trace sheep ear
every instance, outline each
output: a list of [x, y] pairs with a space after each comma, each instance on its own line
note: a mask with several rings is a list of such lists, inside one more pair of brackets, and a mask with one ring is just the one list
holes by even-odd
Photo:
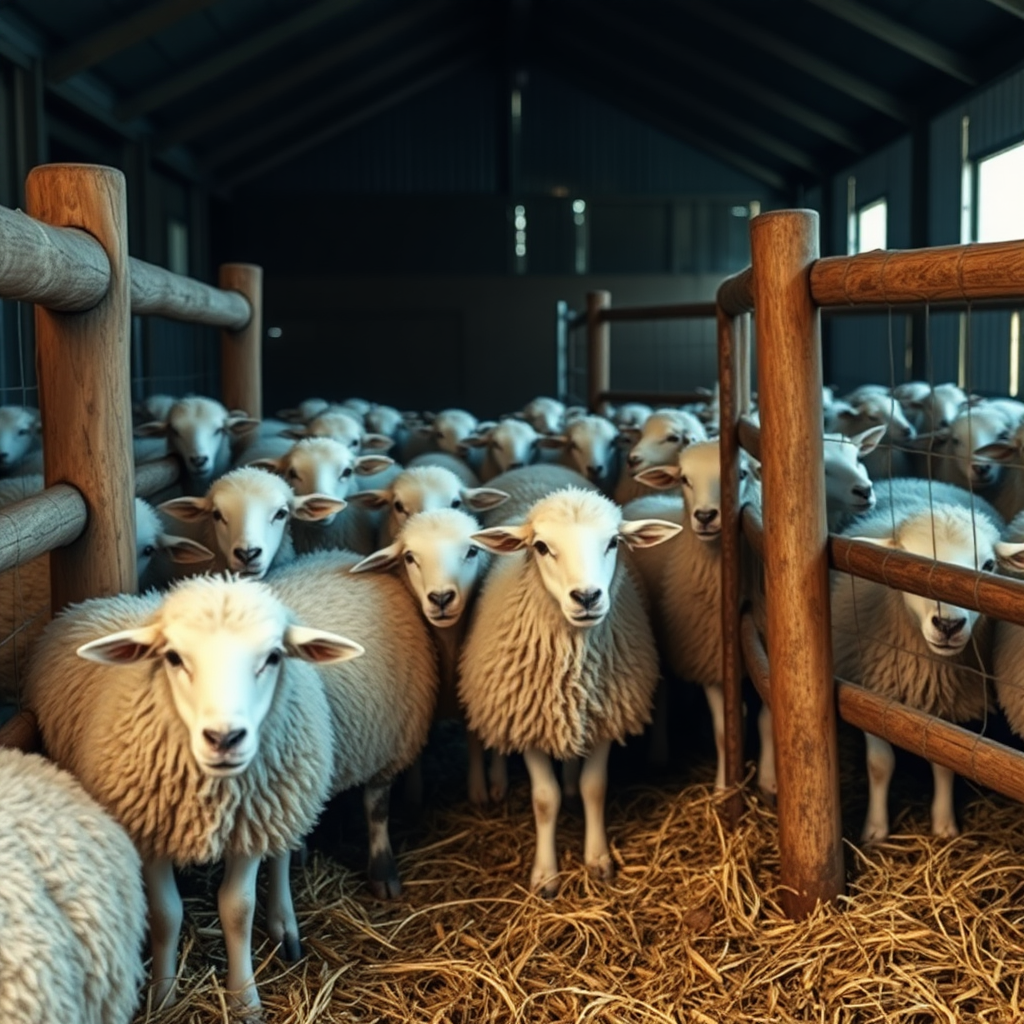
[[1004, 463], [1012, 461], [1019, 453], [1019, 444], [1012, 442], [995, 442], [975, 450], [974, 456], [991, 460], [992, 462]]
[[498, 507], [510, 498], [510, 494], [495, 488], [481, 487], [479, 488], [462, 488], [460, 492], [462, 498], [468, 506], [475, 511], [484, 511]]
[[398, 541], [371, 554], [350, 568], [348, 572], [355, 573], [367, 571], [376, 571], [390, 569], [396, 565], [403, 552], [402, 545]]
[[325, 494], [314, 493], [307, 495], [295, 497], [291, 504], [291, 513], [292, 517], [301, 521], [311, 522], [320, 520], [343, 510], [347, 504], [344, 500], [335, 498]]
[[619, 525], [619, 534], [625, 544], [631, 549], [652, 547], [670, 539], [683, 530], [681, 525], [657, 519], [646, 519], [648, 520], [624, 521]]
[[532, 534], [532, 528], [525, 524], [517, 526], [494, 527], [472, 534], [471, 540], [497, 554], [511, 554], [520, 550], [526, 546]]
[[299, 410], [296, 408], [286, 408], [277, 411], [274, 417], [288, 422], [300, 422], [301, 418]]
[[680, 481], [680, 471], [678, 465], [668, 465], [651, 467], [642, 471], [633, 478], [652, 489], [666, 490], [678, 486]]
[[292, 439], [299, 440], [307, 437], [308, 433], [307, 429], [304, 425], [288, 428], [279, 432], [278, 436], [286, 437]]
[[380, 472], [395, 464], [395, 460], [388, 456], [382, 455], [369, 455], [358, 457], [355, 461], [355, 465], [354, 470], [356, 474], [362, 476], [375, 474]]
[[1001, 541], [995, 545], [995, 551], [1000, 564], [1015, 571], [1024, 571], [1024, 543], [1017, 543]]
[[212, 502], [206, 497], [180, 497], [163, 502], [158, 506], [159, 510], [185, 522], [195, 522], [206, 518], [212, 511]]
[[390, 504], [391, 492], [387, 490], [366, 490], [351, 494], [348, 498], [349, 503], [364, 508], [374, 510], [382, 510], [387, 508]]
[[546, 449], [564, 449], [568, 443], [568, 438], [564, 435], [543, 435], [538, 440], [538, 447]]
[[282, 475], [284, 470], [283, 460], [271, 458], [257, 458], [245, 464], [253, 468], [258, 468], [277, 475]]
[[170, 558], [175, 564], [194, 564], [211, 560], [215, 557], [213, 552], [200, 543], [189, 538], [166, 534], [160, 534], [158, 538], [159, 546]]
[[467, 436], [460, 445], [460, 447], [478, 448], [485, 447], [490, 443], [490, 431], [483, 433], [478, 432]]
[[133, 432], [135, 437], [146, 437], [151, 438], [166, 437], [168, 432], [168, 423], [161, 421], [151, 421], [135, 427]]
[[284, 642], [288, 655], [317, 664], [339, 663], [365, 654], [365, 648], [356, 642], [334, 633], [297, 625], [289, 625], [285, 631]]
[[159, 628], [156, 624], [113, 633], [85, 644], [77, 648], [76, 654], [83, 659], [111, 665], [127, 665], [149, 658], [157, 657], [156, 647], [160, 634]]
[[368, 451], [379, 451], [384, 452], [389, 450], [394, 444], [394, 440], [386, 435], [377, 433], [365, 433], [362, 440], [362, 448]]
[[858, 455], [862, 458], [874, 451], [884, 436], [886, 429], [885, 425], [880, 425], [868, 429], [853, 436], [849, 439], [851, 443], [857, 446], [859, 450]]
[[249, 417], [245, 415], [236, 415], [237, 411], [233, 411], [226, 421], [225, 426], [228, 432], [234, 437], [242, 437], [254, 430], [258, 429], [262, 421], [258, 419]]

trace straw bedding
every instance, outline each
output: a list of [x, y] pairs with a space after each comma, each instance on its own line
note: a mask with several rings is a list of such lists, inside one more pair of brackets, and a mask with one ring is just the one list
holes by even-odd
[[[780, 911], [774, 813], [753, 799], [737, 832], [724, 828], [709, 783], [714, 771], [710, 757], [687, 776], [659, 785], [621, 783], [629, 774], [628, 750], [613, 767], [608, 827], [618, 874], [612, 884], [591, 881], [582, 865], [582, 815], [564, 807], [560, 832], [563, 889], [549, 902], [524, 891], [532, 856], [533, 831], [526, 774], [516, 775], [507, 807], [481, 812], [450, 800], [414, 824], [395, 828], [405, 894], [397, 903], [376, 902], [366, 893], [359, 834], [329, 856], [318, 851], [293, 877], [306, 957], [294, 966], [283, 965], [257, 933], [258, 976], [267, 1024], [319, 1022], [653, 1022], [826, 1022], [830, 1024], [888, 1022], [1020, 1021], [1024, 964], [1024, 832], [1020, 805], [971, 790], [959, 840], [933, 840], [927, 833], [927, 767], [920, 764], [912, 802], [894, 786], [895, 833], [887, 843], [863, 849], [848, 845], [849, 891], [840, 906], [822, 908], [803, 922], [789, 922]], [[228, 1019], [223, 989], [223, 947], [215, 914], [215, 876], [206, 873], [188, 879], [183, 998], [177, 1007], [160, 1015], [139, 1012], [138, 1021], [197, 1024]], [[857, 833], [863, 808], [862, 740], [850, 735], [843, 760], [861, 774], [844, 780], [847, 834]]]

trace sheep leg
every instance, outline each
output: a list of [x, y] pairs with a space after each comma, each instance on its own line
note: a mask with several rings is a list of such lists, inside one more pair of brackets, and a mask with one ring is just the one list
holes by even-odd
[[423, 775], [422, 758], [417, 758], [406, 771], [404, 782], [404, 799], [407, 804], [413, 807], [422, 807], [424, 787]]
[[565, 798], [574, 800], [580, 798], [580, 780], [582, 768], [582, 760], [577, 757], [571, 757], [564, 760], [562, 764], [562, 790]]
[[758, 718], [758, 727], [760, 743], [760, 749], [757, 778], [759, 788], [762, 794], [774, 802], [777, 792], [777, 783], [771, 710], [768, 704], [763, 703]]
[[938, 764], [932, 763], [934, 786], [933, 801], [931, 807], [932, 834], [940, 837], [953, 838], [959, 835], [954, 808], [954, 787], [955, 773], [950, 769]]
[[368, 872], [370, 889], [374, 896], [380, 899], [396, 898], [402, 894], [397, 865], [390, 842], [388, 823], [391, 780], [384, 782], [368, 782], [364, 788], [364, 807], [366, 815], [369, 839], [369, 859]]
[[508, 790], [508, 779], [507, 756], [494, 751], [491, 754], [489, 772], [489, 789], [491, 800], [497, 803], [501, 802], [506, 798]]
[[298, 961], [302, 955], [298, 924], [294, 909], [290, 879], [291, 852], [268, 859], [268, 879], [266, 917], [267, 932], [273, 944], [277, 945], [279, 957], [288, 962]]
[[705, 686], [705, 694], [711, 712], [717, 756], [715, 787], [717, 791], [725, 790], [725, 727], [724, 704], [724, 692], [721, 686], [717, 684]]
[[610, 738], [597, 744], [583, 763], [580, 779], [580, 791], [584, 808], [585, 830], [585, 864], [591, 873], [605, 880], [611, 880], [614, 871], [605, 828], [605, 806], [607, 786], [607, 772], [611, 743]]
[[261, 1005], [255, 981], [252, 963], [252, 936], [256, 897], [256, 881], [260, 860], [259, 856], [226, 854], [224, 876], [218, 892], [218, 911], [224, 937], [228, 963], [226, 987], [236, 1008], [245, 1011], [257, 1010]]
[[883, 840], [889, 835], [889, 824], [887, 804], [889, 786], [895, 767], [895, 757], [892, 746], [886, 741], [870, 733], [865, 733], [866, 743], [866, 754], [869, 788], [869, 799], [868, 812], [862, 833], [862, 841], [871, 842]]
[[669, 699], [668, 688], [664, 679], [659, 679], [655, 691], [648, 754], [648, 763], [659, 768], [667, 768], [669, 761], [669, 730], [668, 725]]
[[560, 790], [551, 759], [547, 753], [536, 748], [528, 748], [524, 753], [524, 758], [531, 782], [531, 791], [537, 837], [537, 843], [534, 863], [531, 874], [531, 888], [546, 897], [553, 897], [558, 891], [556, 841], [556, 824], [561, 798]]
[[488, 788], [485, 773], [485, 756], [483, 743], [479, 736], [474, 730], [467, 728], [468, 788], [469, 800], [476, 805], [485, 805], [488, 801]]
[[143, 876], [147, 898], [152, 962], [152, 1008], [157, 1009], [173, 1005], [176, 1000], [176, 975], [178, 946], [183, 919], [183, 906], [170, 859], [158, 858], [143, 862]]

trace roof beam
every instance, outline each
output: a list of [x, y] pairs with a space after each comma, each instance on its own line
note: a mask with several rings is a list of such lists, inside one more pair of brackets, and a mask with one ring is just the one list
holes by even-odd
[[333, 89], [306, 100], [299, 109], [299, 117], [294, 110], [261, 124], [258, 128], [211, 151], [204, 162], [211, 169], [223, 166], [246, 152], [295, 130], [324, 113], [381, 85], [393, 84], [400, 75], [465, 38], [477, 30], [478, 24], [470, 22], [428, 39], [418, 46], [399, 55], [392, 60], [376, 66], [358, 78], [345, 81]]
[[322, 0], [313, 6], [290, 18], [172, 76], [118, 104], [114, 111], [120, 120], [126, 121], [147, 113], [190, 92], [248, 62], [282, 45], [300, 34], [308, 32], [359, 5], [364, 0]]
[[142, 42], [179, 21], [210, 6], [216, 0], [161, 0], [140, 11], [110, 24], [78, 41], [59, 50], [44, 59], [44, 74], [49, 82], [59, 82], [88, 69], [110, 57]]
[[848, 72], [756, 24], [746, 21], [706, 0], [683, 0], [682, 9], [726, 33], [743, 40], [752, 47], [766, 53], [788, 65], [900, 123], [911, 124], [915, 112], [898, 98], [886, 90]]
[[863, 153], [865, 148], [861, 140], [844, 126], [793, 100], [760, 81], [745, 76], [737, 69], [722, 63], [678, 42], [676, 37], [663, 36], [644, 28], [637, 22], [616, 15], [591, 3], [584, 5], [581, 0], [567, 0], [581, 13], [585, 10], [588, 18], [596, 18], [617, 32], [630, 35], [646, 47], [658, 50], [681, 66], [734, 92], [855, 153]]
[[349, 114], [318, 132], [307, 135], [292, 146], [278, 150], [262, 161], [250, 163], [226, 181], [225, 186], [230, 188], [263, 174], [342, 134], [392, 108], [476, 63], [480, 57], [477, 53], [470, 53], [450, 62], [381, 97], [375, 101]]
[[653, 112], [649, 106], [640, 106], [624, 98], [624, 93], [611, 87], [605, 78], [591, 70], [579, 72], [578, 65], [571, 74], [567, 73], [563, 54], [559, 52], [556, 59], [547, 61], [549, 71], [579, 87], [581, 81], [585, 83], [584, 88], [633, 117], [709, 155], [780, 192], [787, 192], [789, 185], [787, 179], [778, 172], [670, 119]]
[[972, 86], [977, 84], [976, 76], [968, 61], [958, 53], [944, 46], [891, 18], [855, 0], [805, 0], [835, 17], [841, 19], [864, 32], [958, 80]]
[[988, 0], [988, 2], [998, 7], [1006, 12], [1019, 18], [1024, 19], [1024, 0]]
[[328, 72], [339, 77], [343, 72], [342, 65], [363, 53], [378, 46], [427, 19], [436, 17], [452, 5], [453, 0], [432, 0], [379, 23], [366, 31], [347, 38], [341, 43], [312, 56], [281, 73], [246, 89], [211, 107], [205, 106], [200, 113], [157, 135], [155, 146], [160, 151], [194, 137], [201, 136], [306, 82]]
[[807, 172], [820, 176], [822, 172], [816, 161], [808, 154], [797, 147], [778, 139], [776, 135], [746, 121], [659, 78], [613, 58], [604, 50], [580, 39], [567, 29], [560, 29], [559, 33], [565, 45], [586, 54], [595, 61], [595, 66], [616, 70], [620, 77], [632, 81], [654, 95], [660, 95], [678, 107], [727, 129], [731, 134]]

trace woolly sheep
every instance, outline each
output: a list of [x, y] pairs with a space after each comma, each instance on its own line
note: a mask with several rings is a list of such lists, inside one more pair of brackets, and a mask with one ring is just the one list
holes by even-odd
[[280, 409], [276, 414], [277, 418], [292, 423], [306, 423], [322, 412], [326, 411], [330, 404], [327, 400], [315, 397], [302, 400], [296, 407]]
[[675, 461], [679, 451], [689, 444], [708, 439], [704, 424], [692, 413], [680, 409], [662, 408], [652, 413], [639, 428], [621, 428], [622, 436], [632, 444], [614, 494], [615, 500], [621, 505], [646, 495], [646, 488], [635, 480], [636, 474], [652, 466], [670, 464]]
[[133, 404], [133, 414], [137, 424], [145, 423], [153, 421], [166, 421], [169, 411], [178, 400], [176, 396], [164, 394], [152, 394]]
[[590, 415], [580, 417], [566, 424], [564, 434], [541, 437], [539, 444], [541, 448], [561, 451], [560, 463], [575, 470], [595, 484], [607, 489], [613, 488], [616, 478], [620, 435], [617, 427], [604, 417]]
[[311, 522], [329, 517], [343, 510], [346, 504], [343, 500], [317, 493], [297, 496], [283, 479], [257, 467], [244, 467], [232, 471], [214, 482], [204, 497], [186, 496], [169, 500], [159, 505], [160, 511], [188, 523], [196, 524], [199, 531], [198, 539], [215, 553], [213, 572], [227, 569], [244, 577], [262, 579], [272, 567], [279, 568], [295, 559], [294, 543], [289, 527], [290, 519]]
[[557, 434], [561, 432], [564, 425], [566, 413], [566, 407], [564, 403], [551, 397], [540, 396], [531, 400], [517, 415], [531, 425], [538, 434]]
[[[353, 494], [358, 478], [378, 474], [395, 463], [389, 457], [376, 455], [355, 456], [351, 449], [330, 438], [313, 436], [295, 443], [281, 457], [255, 460], [251, 465], [281, 476], [297, 496], [320, 495], [345, 501]], [[377, 518], [358, 505], [350, 503], [340, 511], [312, 521], [295, 520], [291, 527], [295, 549], [299, 554], [322, 549], [347, 549], [363, 554], [369, 554], [374, 550], [378, 526]]]
[[393, 446], [392, 438], [369, 432], [364, 427], [362, 421], [349, 409], [342, 409], [338, 407], [330, 407], [325, 411], [320, 413], [306, 423], [295, 425], [281, 432], [283, 436], [293, 439], [301, 439], [309, 437], [329, 437], [347, 446], [355, 453], [372, 453], [383, 454]]
[[924, 386], [927, 390], [922, 393], [921, 382], [912, 382], [893, 389], [893, 395], [899, 400], [908, 420], [917, 433], [927, 433], [948, 428], [967, 401], [967, 395], [960, 387], [953, 383], [941, 383], [932, 387]]
[[[473, 540], [473, 535], [481, 529], [477, 520], [462, 510], [443, 508], [416, 514], [408, 518], [394, 542], [371, 555], [353, 567], [352, 572], [389, 570], [399, 565], [407, 585], [419, 602], [422, 614], [433, 628], [431, 632], [438, 650], [441, 688], [437, 712], [437, 717], [463, 717], [457, 701], [457, 664], [478, 589], [490, 566], [490, 554]], [[492, 756], [489, 780], [485, 777], [483, 745], [471, 730], [468, 734], [468, 791], [471, 802], [478, 804], [504, 799], [507, 789], [506, 759], [498, 753]]]
[[0, 952], [0, 1019], [10, 1024], [130, 1024], [144, 976], [142, 949], [145, 932], [145, 906], [139, 857], [127, 835], [85, 791], [73, 777], [37, 755], [4, 748], [0, 752], [0, 877], [0, 919], [3, 923], [3, 943]]
[[483, 512], [480, 517], [485, 528], [523, 519], [534, 504], [557, 490], [572, 487], [597, 491], [598, 487], [576, 472], [560, 465], [537, 464], [531, 466], [509, 471], [491, 481], [492, 486], [507, 496], [505, 501], [491, 509]]
[[640, 429], [653, 412], [652, 407], [644, 403], [630, 402], [615, 407], [609, 411], [608, 418], [619, 428], [631, 428]]
[[240, 446], [259, 425], [259, 420], [229, 412], [219, 401], [205, 397], [186, 397], [175, 402], [168, 411], [166, 420], [155, 420], [135, 427], [135, 436], [146, 438], [165, 437], [168, 453], [177, 455], [181, 458], [184, 470], [183, 487], [189, 494], [200, 494], [206, 491], [211, 482], [227, 472], [233, 457], [233, 446]]
[[485, 482], [504, 472], [530, 464], [536, 459], [541, 435], [526, 421], [513, 418], [507, 418], [496, 424], [483, 426], [475, 433], [466, 438], [464, 443], [470, 448], [484, 449], [485, 454], [479, 470], [479, 478]]
[[[362, 654], [361, 646], [332, 633], [296, 623], [296, 617], [265, 584], [208, 575], [180, 582], [168, 593], [95, 598], [65, 610], [46, 628], [33, 657], [26, 688], [29, 705], [37, 715], [46, 748], [126, 830], [141, 854], [149, 908], [155, 1007], [173, 999], [182, 908], [172, 868], [225, 860], [225, 872], [218, 899], [228, 963], [226, 987], [244, 1008], [260, 1005], [253, 977], [251, 949], [256, 872], [261, 858], [270, 854], [279, 865], [313, 826], [328, 795], [335, 758], [329, 706], [321, 676], [328, 664]], [[297, 926], [287, 886], [275, 874], [267, 909], [267, 932], [293, 957], [298, 949]]]
[[475, 542], [505, 556], [492, 570], [482, 591], [459, 664], [459, 692], [470, 725], [485, 745], [502, 753], [523, 752], [530, 778], [537, 834], [537, 849], [530, 878], [531, 886], [549, 896], [557, 890], [556, 819], [561, 797], [550, 758], [584, 757], [580, 785], [585, 817], [585, 862], [590, 870], [607, 879], [613, 871], [603, 819], [610, 744], [642, 731], [650, 716], [651, 699], [658, 676], [658, 661], [649, 620], [633, 579], [616, 552], [619, 546], [636, 547], [658, 544], [679, 531], [678, 525], [656, 521], [626, 522], [614, 502], [594, 491], [567, 487], [534, 504], [524, 521], [486, 529], [474, 535]]
[[835, 532], [852, 517], [869, 513], [875, 507], [876, 497], [872, 482], [862, 460], [873, 452], [884, 433], [884, 426], [877, 426], [852, 437], [837, 433], [825, 433], [823, 439], [823, 468], [826, 492], [826, 513], [830, 532]]
[[915, 437], [915, 431], [906, 418], [898, 401], [878, 386], [865, 386], [831, 405], [825, 426], [828, 432], [837, 432], [852, 437], [881, 424], [886, 428], [880, 445], [865, 461], [871, 479], [876, 481], [883, 478], [909, 476], [912, 468], [911, 454], [901, 447]]
[[438, 466], [449, 470], [457, 476], [464, 486], [474, 488], [480, 486], [480, 479], [470, 466], [460, 457], [441, 451], [428, 451], [415, 456], [405, 463], [405, 468], [410, 469], [422, 466]]
[[[976, 612], [838, 573], [832, 589], [833, 654], [836, 675], [922, 711], [959, 723], [984, 716], [989, 705], [984, 659], [990, 644], [991, 622]], [[892, 530], [890, 516], [882, 512], [873, 517], [878, 523], [853, 524], [846, 533], [885, 547], [968, 568], [991, 571], [996, 564], [999, 527], [983, 515], [977, 515], [961, 505], [919, 504], [915, 510], [908, 502]], [[866, 733], [870, 805], [861, 838], [868, 842], [886, 838], [889, 831], [887, 796], [895, 761], [889, 742]], [[931, 813], [933, 835], [954, 836], [958, 834], [953, 805], [953, 771], [933, 763], [935, 785]], [[1000, 557], [1024, 550], [1024, 545], [1001, 545]]]
[[986, 402], [967, 405], [942, 428], [921, 439], [920, 443], [928, 447], [922, 459], [923, 465], [922, 475], [939, 480], [986, 491], [997, 486], [1001, 472], [1001, 465], [978, 456], [979, 451], [991, 444], [1009, 442], [1013, 426], [1002, 409]]
[[466, 439], [477, 430], [479, 422], [475, 416], [466, 410], [456, 408], [444, 409], [435, 415], [424, 414], [425, 422], [417, 426], [417, 432], [424, 437], [429, 437], [436, 449], [455, 456], [464, 456], [467, 450], [464, 443]]
[[17, 405], [0, 405], [0, 473], [23, 472], [22, 465], [29, 453], [39, 449], [40, 418], [38, 409]]
[[1019, 512], [1024, 511], [1024, 460], [1021, 455], [1024, 450], [1024, 423], [1013, 432], [1008, 440], [997, 441], [981, 447], [974, 451], [975, 458], [991, 460], [1008, 470], [989, 495], [1000, 514], [1007, 520], [1012, 520]]

